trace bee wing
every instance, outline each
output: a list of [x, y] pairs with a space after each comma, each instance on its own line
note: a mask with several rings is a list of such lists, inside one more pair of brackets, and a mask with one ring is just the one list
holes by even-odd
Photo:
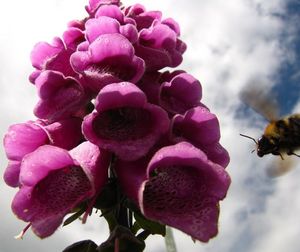
[[297, 161], [297, 157], [295, 156], [289, 156], [285, 154], [283, 154], [283, 159], [282, 159], [279, 157], [274, 160], [271, 165], [271, 166], [266, 169], [267, 176], [273, 178], [281, 176], [287, 173], [293, 169], [295, 166], [296, 168]]
[[251, 85], [251, 88], [243, 89], [240, 93], [239, 95], [241, 100], [248, 106], [261, 115], [269, 121], [273, 121], [278, 119], [279, 117], [279, 104], [271, 93], [256, 86]]

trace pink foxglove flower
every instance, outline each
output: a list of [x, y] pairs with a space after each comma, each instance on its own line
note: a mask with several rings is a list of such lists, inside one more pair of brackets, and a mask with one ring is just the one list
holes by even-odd
[[[89, 0], [86, 10], [88, 15], [83, 19], [70, 21], [61, 37], [55, 37], [51, 43], [41, 42], [35, 45], [31, 54], [31, 63], [35, 69], [29, 78], [36, 88], [39, 99], [34, 109], [37, 120], [11, 126], [4, 138], [4, 148], [9, 162], [4, 174], [4, 180], [8, 185], [19, 189], [12, 203], [12, 208], [16, 216], [27, 223], [40, 238], [51, 236], [61, 224], [67, 214], [77, 211], [66, 223], [75, 220], [85, 210], [83, 220], [96, 209], [101, 211], [108, 223], [111, 237], [99, 246], [89, 241], [78, 242], [68, 247], [65, 251], [74, 251], [92, 244], [98, 250], [109, 249], [117, 251], [127, 248], [141, 252], [145, 247], [145, 240], [149, 233], [165, 235], [165, 224], [177, 228], [195, 239], [206, 242], [217, 234], [218, 228], [219, 201], [225, 197], [231, 180], [225, 170], [229, 162], [229, 155], [220, 143], [220, 130], [217, 117], [202, 103], [202, 87], [197, 79], [183, 70], [160, 71], [166, 67], [177, 67], [182, 61], [187, 46], [180, 38], [180, 26], [173, 18], [164, 18], [160, 11], [150, 11], [140, 4], [127, 7], [122, 5], [120, 0]], [[141, 227], [137, 233], [132, 231], [132, 212], [136, 222], [133, 229]]]
[[[77, 48], [78, 45], [85, 41], [84, 32], [85, 24], [86, 20], [74, 20], [70, 22], [69, 21], [67, 30], [65, 31], [64, 32], [62, 36], [65, 47], [68, 48], [69, 51], [73, 53]], [[67, 62], [69, 67], [70, 62]]]
[[169, 127], [169, 120], [166, 112], [158, 106], [148, 103], [145, 95], [138, 87], [131, 83], [127, 82], [122, 82], [108, 85], [101, 90], [96, 98], [95, 107], [96, 111], [85, 117], [83, 124], [83, 133], [88, 140], [102, 148], [110, 151], [116, 154], [120, 158], [124, 160], [135, 160], [145, 155], [149, 150], [158, 140], [162, 135], [166, 133]]
[[220, 129], [218, 120], [216, 116], [210, 112], [207, 108], [200, 106], [193, 108], [189, 110], [183, 115], [175, 115], [172, 121], [171, 133], [171, 137], [173, 141], [177, 142], [184, 141], [188, 141], [198, 148], [205, 152], [209, 159], [225, 167], [229, 164], [229, 155], [227, 151], [223, 148], [219, 142], [220, 138]]
[[87, 12], [91, 15], [92, 15], [96, 12], [98, 8], [104, 5], [115, 5], [120, 6], [120, 0], [89, 0], [89, 5], [87, 6], [86, 7]]
[[43, 71], [38, 77], [35, 82], [40, 99], [36, 106], [34, 110], [35, 115], [40, 118], [49, 120], [53, 121], [67, 118], [71, 116], [75, 116], [89, 101], [89, 95], [83, 88], [79, 82], [75, 79], [71, 77], [64, 77], [64, 75], [59, 72], [53, 71]]
[[65, 76], [70, 76], [75, 77], [77, 75], [71, 67], [69, 59], [72, 53], [74, 53], [74, 49], [68, 48], [60, 38], [56, 37], [53, 40], [52, 44], [45, 42], [40, 42], [36, 44], [31, 53], [31, 59], [32, 65], [37, 69], [30, 75], [29, 79], [34, 84], [36, 79], [42, 71], [47, 70], [57, 71], [61, 72]]
[[219, 203], [226, 195], [231, 179], [223, 167], [209, 160], [205, 153], [186, 142], [181, 142], [175, 145], [164, 147], [156, 152], [146, 167], [147, 162], [141, 160], [134, 162], [120, 162], [116, 165], [117, 173], [124, 190], [127, 194], [140, 208], [145, 217], [176, 228], [188, 234], [195, 239], [206, 242], [217, 234], [218, 230]]
[[85, 80], [84, 84], [94, 92], [99, 92], [105, 85], [118, 82], [127, 81], [135, 83], [141, 78], [144, 72], [144, 61], [135, 55], [134, 49], [130, 41], [120, 34], [116, 33], [114, 34], [104, 34], [100, 36], [90, 44], [87, 51], [76, 51], [71, 57], [71, 63], [74, 70], [83, 75]]
[[138, 30], [141, 31], [142, 29], [149, 28], [155, 20], [161, 21], [162, 15], [161, 11], [146, 11], [146, 9], [143, 5], [139, 4], [135, 4], [132, 6], [128, 6], [130, 7], [125, 8], [125, 14], [126, 16], [135, 20]]
[[107, 173], [109, 161], [107, 153], [100, 151], [98, 147], [89, 143], [83, 143], [77, 147], [77, 150], [72, 150], [75, 154], [75, 160], [66, 150], [56, 147], [48, 145], [41, 146], [38, 149], [24, 157], [21, 167], [20, 180], [20, 189], [14, 198], [12, 204], [12, 208], [17, 217], [30, 224], [35, 234], [42, 238], [49, 236], [60, 226], [66, 214], [67, 214], [80, 203], [95, 196], [104, 185], [107, 179]]
[[157, 72], [145, 73], [142, 79], [137, 84], [141, 90], [145, 93], [149, 102], [158, 105], [160, 105], [160, 95], [161, 83], [161, 79], [162, 73], [155, 71]]
[[171, 114], [181, 114], [185, 112], [189, 109], [198, 105], [202, 97], [202, 90], [200, 82], [191, 75], [186, 73], [180, 73], [174, 77], [168, 82], [164, 82], [161, 87], [160, 96], [160, 100], [161, 106]]
[[137, 55], [145, 60], [146, 66], [146, 71], [150, 71], [159, 70], [165, 67], [177, 67], [182, 61], [182, 55], [186, 49], [186, 45], [178, 37], [180, 34], [180, 28], [176, 21], [170, 18], [162, 20], [162, 13], [159, 11], [147, 11], [143, 5], [137, 4], [125, 9], [126, 16], [135, 20], [139, 34], [139, 38], [135, 47]]
[[120, 33], [125, 37], [133, 44], [137, 42], [138, 38], [138, 32], [133, 19], [125, 18], [121, 10], [117, 6], [111, 5], [104, 5], [99, 8], [94, 18], [87, 20], [86, 25], [86, 37], [88, 42], [90, 43], [96, 39], [99, 36], [103, 34], [107, 34]]
[[49, 144], [67, 149], [71, 149], [77, 146], [83, 138], [81, 131], [81, 124], [82, 120], [79, 118], [71, 118], [50, 124], [46, 124], [46, 122], [40, 121], [35, 122], [31, 121], [24, 123], [11, 125], [4, 137], [4, 147], [9, 163], [4, 174], [4, 180], [9, 186], [16, 187], [19, 185], [19, 179], [20, 167], [23, 157], [32, 152], [42, 145]]
[[150, 28], [144, 29], [140, 32], [138, 44], [135, 47], [137, 56], [143, 58], [146, 64], [146, 71], [150, 71], [159, 70], [165, 67], [175, 67], [179, 65], [182, 61], [182, 54], [186, 51], [186, 46], [181, 40], [177, 39], [178, 34], [173, 29], [173, 25], [171, 28], [168, 24], [164, 24], [155, 20]]

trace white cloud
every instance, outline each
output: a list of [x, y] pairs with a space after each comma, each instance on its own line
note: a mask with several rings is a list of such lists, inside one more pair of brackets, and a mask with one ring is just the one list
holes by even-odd
[[[253, 120], [256, 116], [235, 118], [237, 108], [241, 105], [238, 96], [239, 91], [253, 79], [263, 79], [267, 88], [271, 87], [281, 64], [295, 56], [289, 49], [288, 45], [295, 35], [295, 24], [282, 20], [279, 14], [283, 14], [285, 1], [235, 0], [225, 2], [220, 0], [187, 1], [155, 0], [151, 1], [141, 0], [148, 10], [162, 9], [164, 17], [174, 17], [181, 26], [182, 39], [189, 45], [181, 67], [200, 79], [203, 86], [203, 100], [219, 116], [222, 129], [222, 142], [228, 149], [231, 155], [231, 163], [227, 169], [232, 177], [232, 184], [227, 197], [221, 204], [220, 234], [208, 244], [193, 243], [189, 237], [179, 232], [175, 232], [178, 251], [237, 252], [260, 252], [265, 251], [280, 252], [284, 251], [297, 252], [300, 202], [297, 196], [300, 194], [299, 180], [300, 168], [276, 180], [267, 178], [264, 171], [272, 162], [273, 157], [261, 159], [250, 153], [254, 147], [252, 142], [239, 136], [239, 133], [245, 133], [258, 138], [262, 131]], [[34, 88], [29, 83], [27, 79], [31, 70], [29, 54], [32, 47], [37, 41], [45, 40], [50, 42], [52, 37], [61, 34], [69, 20], [83, 17], [86, 1], [60, 0], [52, 1], [22, 0], [2, 3], [0, 14], [0, 20], [3, 25], [0, 31], [0, 44], [1, 66], [0, 70], [1, 124], [0, 132], [2, 136], [9, 124], [25, 121], [32, 118], [32, 109], [37, 99]], [[59, 251], [73, 241], [89, 237], [98, 242], [104, 241], [107, 229], [102, 222], [92, 221], [85, 227], [77, 223], [61, 229], [51, 238], [41, 241], [29, 233], [24, 241], [15, 241], [11, 238], [22, 229], [24, 223], [15, 219], [9, 208], [13, 190], [8, 190], [4, 184], [0, 186], [3, 199], [1, 221], [6, 228], [1, 230], [1, 252], [18, 251], [21, 247], [24, 252], [43, 250], [51, 252]], [[149, 251], [163, 251], [163, 241], [161, 237], [153, 236], [148, 243]], [[2, 172], [6, 163], [2, 146], [0, 149]], [[128, 5], [138, 1], [123, 0], [123, 4]], [[300, 104], [294, 111], [300, 111]], [[283, 31], [286, 36], [282, 38]]]

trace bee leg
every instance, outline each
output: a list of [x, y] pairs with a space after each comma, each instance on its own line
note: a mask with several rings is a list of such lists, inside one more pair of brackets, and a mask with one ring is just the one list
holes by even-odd
[[296, 155], [294, 156], [300, 157], [300, 155], [293, 152], [292, 151], [290, 155]]
[[300, 155], [295, 153], [291, 150], [290, 149], [287, 153], [287, 155], [294, 155], [298, 157], [300, 157]]
[[274, 155], [279, 155], [280, 156], [282, 160], [284, 160], [283, 156], [280, 152], [276, 151], [275, 151], [270, 152]]
[[279, 154], [281, 158], [281, 160], [285, 160], [284, 159], [281, 153], [279, 153]]

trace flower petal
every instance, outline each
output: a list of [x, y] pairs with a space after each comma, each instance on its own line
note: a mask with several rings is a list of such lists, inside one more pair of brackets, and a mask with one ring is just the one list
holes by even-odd
[[147, 103], [145, 94], [132, 83], [124, 83], [110, 84], [102, 89], [96, 99], [96, 111], [84, 118], [83, 127], [83, 133], [88, 140], [104, 149], [114, 152], [120, 158], [126, 160], [135, 160], [145, 155], [148, 151], [169, 128], [169, 120], [166, 112], [158, 106]]
[[23, 156], [33, 151], [38, 147], [44, 144], [48, 143], [48, 137], [45, 131], [38, 125], [33, 122], [28, 121], [30, 122], [11, 125], [8, 130], [4, 137], [4, 147], [7, 157], [11, 160], [15, 160], [22, 161]]
[[198, 106], [190, 109], [183, 115], [175, 115], [172, 121], [172, 137], [177, 141], [188, 140], [194, 145], [201, 149], [203, 145], [204, 146], [219, 142], [220, 136], [220, 132], [219, 123], [217, 117], [213, 114], [209, 112], [209, 110], [202, 106]]
[[20, 161], [9, 161], [8, 165], [4, 173], [4, 175], [3, 177], [6, 184], [12, 187], [17, 187], [19, 186], [19, 182], [20, 166]]
[[50, 142], [50, 144], [58, 147], [63, 148], [68, 150], [73, 148], [79, 144], [83, 139], [84, 138], [82, 134], [81, 129], [82, 119], [80, 118], [79, 118], [74, 117], [70, 118], [55, 122], [51, 124], [44, 126], [45, 131], [48, 135]]
[[61, 168], [76, 164], [69, 154], [67, 150], [62, 149], [58, 147], [47, 145], [45, 145], [40, 147], [33, 152], [29, 154], [24, 157], [21, 165], [20, 180], [21, 184], [29, 186], [35, 186], [38, 182], [44, 178], [53, 170], [61, 169]]
[[110, 153], [109, 153], [95, 145], [87, 141], [82, 143], [73, 149], [69, 152], [73, 159], [75, 159], [80, 165], [89, 179], [93, 188], [94, 193], [98, 192], [103, 187], [106, 182], [108, 178], [108, 169], [110, 162], [111, 157]]
[[161, 100], [161, 105], [169, 112], [174, 114], [179, 112], [180, 114], [184, 113], [189, 109], [197, 105], [201, 98], [202, 94], [202, 90], [200, 82], [191, 75], [185, 73], [181, 73], [176, 76], [169, 82], [165, 82], [162, 84], [160, 96]]
[[206, 242], [217, 234], [218, 228], [219, 201], [225, 197], [230, 183], [230, 179], [224, 168], [208, 160], [205, 153], [186, 142], [182, 142], [175, 145], [167, 146], [162, 148], [156, 152], [149, 162], [146, 158], [131, 162], [118, 161], [116, 164], [116, 171], [122, 187], [127, 196], [137, 203], [145, 217], [176, 228], [190, 235], [195, 239]]
[[142, 210], [146, 217], [159, 221], [182, 230], [196, 239], [206, 242], [212, 237], [217, 234], [217, 223], [219, 210], [218, 201], [224, 198], [227, 192], [230, 183], [230, 179], [228, 175], [222, 167], [209, 161], [204, 153], [187, 143], [183, 142], [173, 146], [164, 147], [153, 156], [148, 166], [148, 177], [153, 171], [155, 175], [149, 178], [144, 187], [142, 206]]

